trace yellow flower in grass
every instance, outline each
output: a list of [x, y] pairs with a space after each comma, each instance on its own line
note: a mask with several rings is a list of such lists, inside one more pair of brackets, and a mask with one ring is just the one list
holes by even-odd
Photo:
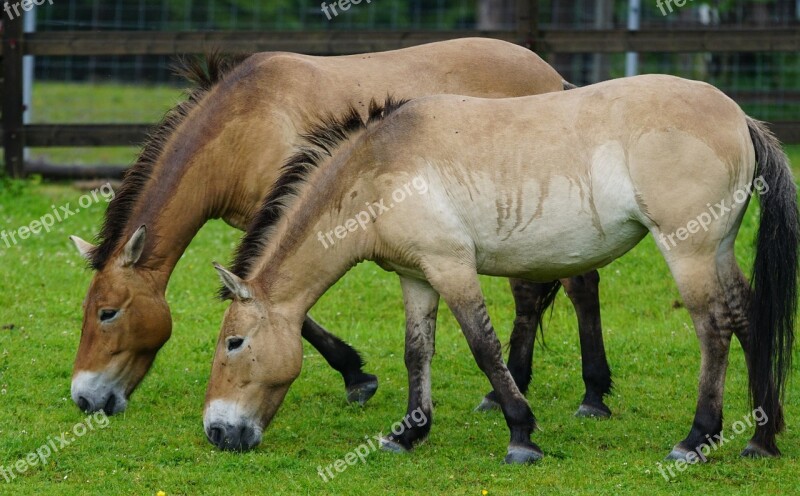
[[156, 493], [156, 496], [166, 496], [166, 493], [163, 491], [161, 490]]
[[482, 496], [486, 496], [488, 495], [488, 491], [484, 489], [481, 492]]

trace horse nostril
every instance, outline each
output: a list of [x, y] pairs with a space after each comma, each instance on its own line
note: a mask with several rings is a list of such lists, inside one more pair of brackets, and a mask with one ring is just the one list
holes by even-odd
[[113, 415], [114, 412], [114, 408], [116, 404], [116, 396], [115, 394], [111, 394], [104, 407], [103, 408], [104, 413], [107, 415]]
[[209, 440], [216, 446], [220, 446], [223, 434], [221, 429], [218, 427], [211, 427], [208, 433]]
[[234, 448], [240, 451], [245, 451], [249, 450], [251, 446], [249, 445], [248, 438], [249, 440], [251, 430], [248, 427], [242, 426], [239, 431], [239, 436], [238, 445]]
[[79, 396], [78, 398], [77, 405], [81, 411], [88, 412], [92, 411], [91, 410], [91, 406], [88, 400], [84, 397], [83, 396]]

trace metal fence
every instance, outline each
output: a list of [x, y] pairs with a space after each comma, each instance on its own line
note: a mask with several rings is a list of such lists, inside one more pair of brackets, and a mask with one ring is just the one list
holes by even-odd
[[[172, 54], [195, 53], [214, 48], [239, 52], [281, 50], [328, 55], [390, 49], [459, 36], [491, 36], [526, 45], [537, 51], [570, 81], [582, 85], [635, 72], [663, 72], [709, 81], [733, 96], [752, 116], [771, 121], [784, 141], [800, 143], [800, 0], [703, 2], [684, 0], [679, 8], [675, 0], [595, 0], [546, 1], [524, 0], [336, 0], [273, 0], [265, 2], [234, 0], [123, 1], [117, 0], [56, 0], [35, 8], [36, 23], [29, 22], [30, 33], [23, 34], [21, 19], [4, 17], [3, 55], [3, 140], [7, 170], [15, 175], [36, 171], [55, 176], [97, 173], [89, 168], [53, 166], [48, 151], [56, 147], [131, 146], [143, 137], [149, 123], [129, 124], [134, 118], [123, 108], [115, 115], [113, 101], [98, 100], [92, 104], [108, 109], [98, 123], [83, 120], [85, 102], [71, 101], [68, 87], [59, 101], [58, 123], [37, 119], [37, 99], [25, 100], [25, 82], [35, 79], [39, 84], [75, 83], [99, 88], [108, 83], [145, 84], [174, 84], [168, 68]], [[27, 101], [33, 109], [33, 120], [26, 124], [21, 115]], [[26, 146], [34, 150], [26, 167], [22, 150]], [[25, 71], [23, 56], [36, 57]]]

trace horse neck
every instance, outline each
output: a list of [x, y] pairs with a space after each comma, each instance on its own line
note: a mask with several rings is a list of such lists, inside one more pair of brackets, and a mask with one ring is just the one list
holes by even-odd
[[[328, 182], [335, 178], [339, 181], [335, 184], [310, 184], [305, 186], [298, 199], [288, 210], [272, 235], [271, 240], [252, 272], [257, 280], [266, 287], [276, 303], [288, 305], [294, 311], [305, 314], [323, 294], [357, 263], [372, 258], [377, 239], [375, 229], [371, 222], [363, 229], [347, 230], [348, 220], [354, 219], [356, 214], [366, 209], [362, 195], [352, 196], [351, 192], [356, 188], [346, 187], [354, 184], [349, 178], [333, 171], [321, 182]], [[341, 238], [335, 236], [336, 228], [346, 229], [346, 234]], [[330, 243], [328, 233], [335, 242]], [[365, 178], [361, 178], [366, 183], [370, 182]]]
[[[193, 132], [175, 131], [176, 144], [167, 143], [163, 155], [157, 162], [145, 190], [140, 197], [129, 224], [133, 229], [141, 225], [147, 225], [150, 246], [142, 265], [160, 274], [165, 285], [178, 261], [193, 238], [207, 221], [214, 218], [222, 218], [231, 225], [243, 230], [258, 207], [262, 197], [278, 176], [280, 166], [289, 152], [289, 140], [272, 121], [262, 120], [257, 124], [230, 123], [225, 126], [214, 125], [225, 129], [207, 140], [209, 124], [192, 122], [190, 117], [189, 124]], [[259, 137], [247, 138], [253, 133]]]

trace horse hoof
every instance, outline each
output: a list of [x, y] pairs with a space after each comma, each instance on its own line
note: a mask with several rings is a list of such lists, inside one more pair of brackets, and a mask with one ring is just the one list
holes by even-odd
[[752, 441], [749, 441], [745, 449], [741, 453], [741, 457], [754, 458], [775, 458], [780, 456], [780, 452], [779, 452], [776, 447], [775, 452], [762, 447]]
[[373, 397], [378, 388], [378, 382], [377, 377], [373, 376], [373, 379], [367, 382], [364, 382], [346, 387], [346, 392], [347, 402], [351, 404], [353, 403], [357, 403], [362, 406], [371, 398]]
[[686, 455], [688, 454], [688, 450], [675, 446], [671, 451], [666, 457], [665, 460], [686, 460]]
[[576, 417], [583, 418], [599, 418], [603, 419], [611, 417], [611, 411], [605, 405], [597, 406], [587, 404], [583, 403], [585, 404], [581, 404], [575, 414]]
[[387, 437], [380, 438], [380, 446], [383, 451], [386, 451], [399, 454], [409, 451], [399, 443]]
[[532, 445], [528, 446], [509, 446], [507, 454], [504, 460], [504, 463], [509, 464], [528, 464], [537, 462], [543, 458], [543, 454], [536, 445]]
[[500, 404], [486, 397], [484, 397], [481, 402], [474, 410], [474, 412], [484, 412], [497, 411], [501, 410]]
[[[682, 460], [689, 463], [695, 463], [699, 460], [704, 461], [703, 459], [699, 457], [695, 451], [691, 451], [677, 445], [672, 449], [672, 450], [667, 456], [664, 460]], [[694, 455], [690, 459], [688, 458], [690, 454]]]

